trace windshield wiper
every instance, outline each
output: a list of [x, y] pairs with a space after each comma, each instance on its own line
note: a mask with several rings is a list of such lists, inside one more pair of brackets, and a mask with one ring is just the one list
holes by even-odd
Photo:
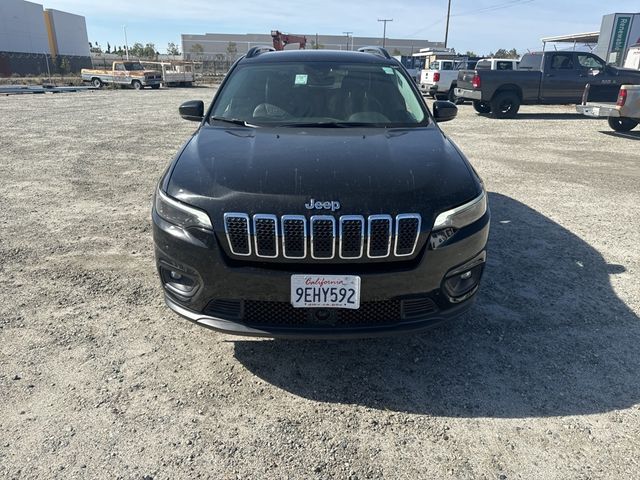
[[374, 123], [358, 122], [312, 122], [304, 123], [292, 123], [278, 124], [279, 127], [288, 127], [323, 128], [344, 128], [355, 127], [370, 126], [375, 127], [379, 125]]
[[231, 118], [213, 116], [209, 118], [211, 119], [210, 120], [218, 121], [238, 125], [249, 127], [256, 127], [256, 125], [249, 124], [249, 123], [243, 120]]

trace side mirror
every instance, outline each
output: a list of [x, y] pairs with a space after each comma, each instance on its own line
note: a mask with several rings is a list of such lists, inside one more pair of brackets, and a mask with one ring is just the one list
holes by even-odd
[[433, 115], [436, 122], [444, 122], [449, 121], [454, 119], [457, 115], [458, 110], [455, 104], [448, 101], [438, 100], [433, 103]]
[[195, 121], [202, 121], [204, 114], [204, 102], [200, 100], [193, 100], [182, 103], [179, 108], [179, 112], [181, 117], [186, 120]]

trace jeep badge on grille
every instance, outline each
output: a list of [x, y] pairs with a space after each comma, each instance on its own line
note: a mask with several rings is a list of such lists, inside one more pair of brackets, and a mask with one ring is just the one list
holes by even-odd
[[334, 211], [338, 211], [341, 207], [340, 202], [336, 201], [323, 201], [325, 202], [317, 201], [313, 198], [304, 206], [309, 210], [319, 209], [318, 210], [324, 209]]

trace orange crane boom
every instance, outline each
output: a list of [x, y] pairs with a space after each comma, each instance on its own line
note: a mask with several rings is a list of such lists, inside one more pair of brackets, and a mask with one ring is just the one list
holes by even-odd
[[284, 34], [277, 30], [272, 30], [271, 33], [274, 48], [279, 51], [284, 49], [285, 46], [292, 43], [298, 43], [300, 49], [305, 49], [307, 40], [306, 36], [293, 35], [289, 34]]

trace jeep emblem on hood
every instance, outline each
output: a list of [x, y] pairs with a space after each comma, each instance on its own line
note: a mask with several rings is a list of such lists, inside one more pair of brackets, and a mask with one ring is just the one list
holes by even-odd
[[319, 209], [318, 210], [324, 209], [334, 211], [339, 210], [341, 207], [340, 202], [336, 201], [325, 201], [323, 202], [319, 201], [315, 201], [313, 198], [304, 206], [309, 210]]

